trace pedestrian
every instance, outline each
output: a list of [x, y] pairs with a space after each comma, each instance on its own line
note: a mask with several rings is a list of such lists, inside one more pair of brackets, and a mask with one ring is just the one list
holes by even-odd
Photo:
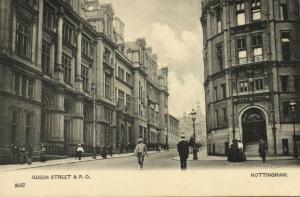
[[78, 144], [77, 149], [76, 147], [76, 152], [79, 160], [81, 160], [82, 155], [84, 151], [83, 147], [80, 145], [82, 144]]
[[107, 146], [108, 153], [112, 158], [113, 156], [112, 147], [109, 143]]
[[117, 147], [117, 151], [119, 155], [121, 152], [121, 144], [119, 143]]
[[137, 158], [138, 163], [140, 167], [140, 169], [143, 169], [144, 156], [147, 155], [148, 157], [147, 149], [146, 145], [143, 142], [142, 138], [139, 138], [137, 142], [138, 142], [138, 143], [135, 148], [134, 153], [134, 154]]
[[130, 143], [127, 143], [126, 150], [127, 153], [129, 153], [130, 147]]
[[30, 165], [31, 165], [32, 161], [33, 149], [32, 145], [29, 145], [27, 149], [27, 164]]
[[10, 148], [12, 163], [15, 164], [17, 163], [17, 157], [16, 159], [17, 155], [18, 149], [16, 145], [12, 144], [11, 144]]
[[260, 139], [259, 148], [258, 150], [259, 154], [263, 161], [264, 164], [266, 160], [266, 155], [268, 147], [267, 148], [267, 143], [262, 139]]
[[24, 145], [22, 145], [20, 149], [20, 163], [23, 164], [25, 163], [25, 159], [27, 155], [26, 154], [26, 149]]
[[47, 150], [45, 146], [42, 144], [40, 147], [40, 160], [41, 162], [45, 162], [46, 160], [46, 154]]
[[185, 136], [181, 136], [181, 140], [177, 145], [177, 149], [179, 154], [180, 160], [181, 171], [182, 170], [186, 170], [187, 166], [187, 161], [189, 153], [189, 143], [186, 141]]

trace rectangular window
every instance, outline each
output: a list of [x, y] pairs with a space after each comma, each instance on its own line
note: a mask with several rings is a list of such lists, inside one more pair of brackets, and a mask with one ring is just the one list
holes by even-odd
[[226, 98], [226, 84], [221, 84], [222, 98]]
[[106, 48], [105, 48], [103, 56], [104, 63], [108, 64], [109, 66], [110, 64], [110, 54], [111, 52]]
[[255, 90], [263, 90], [264, 88], [263, 79], [255, 79]]
[[88, 57], [92, 57], [92, 43], [90, 39], [85, 36], [82, 36], [81, 49], [81, 51], [83, 55]]
[[21, 75], [19, 73], [15, 73], [15, 82], [14, 86], [15, 84], [14, 89], [16, 94], [19, 95], [20, 93], [20, 89]]
[[89, 68], [82, 65], [81, 68], [81, 70], [82, 84], [83, 90], [84, 92], [88, 92], [88, 88], [89, 72]]
[[260, 0], [252, 0], [252, 5], [251, 3], [252, 11], [252, 21], [262, 20], [261, 19], [261, 4]]
[[70, 24], [65, 21], [64, 20], [63, 27], [63, 41], [68, 43], [74, 46], [75, 44], [75, 28], [74, 26]]
[[30, 144], [32, 140], [31, 139], [33, 127], [33, 114], [31, 113], [26, 113], [26, 123], [25, 134], [25, 138], [26, 144]]
[[132, 85], [132, 75], [130, 73], [126, 73], [126, 83], [130, 85]]
[[31, 58], [31, 52], [32, 46], [31, 48], [32, 39], [31, 32], [32, 34], [31, 25], [24, 22], [20, 20], [17, 20], [16, 35], [16, 53], [21, 56], [28, 58]]
[[214, 10], [216, 11], [216, 15], [217, 27], [217, 33], [221, 33], [222, 29], [222, 24], [221, 11], [220, 7], [218, 7]]
[[283, 102], [283, 114], [285, 118], [287, 117], [291, 117], [292, 115], [291, 109], [288, 101], [284, 101], [286, 102]]
[[53, 10], [51, 10], [48, 6], [44, 6], [43, 13], [43, 26], [49, 28], [49, 29], [53, 29], [54, 25], [54, 14]]
[[28, 79], [28, 97], [33, 98], [34, 94], [34, 80], [32, 79]]
[[218, 100], [218, 87], [216, 85], [214, 88], [214, 99], [215, 101]]
[[239, 83], [240, 87], [240, 92], [247, 92], [248, 90], [248, 82], [244, 81]]
[[139, 98], [141, 101], [142, 97], [142, 91], [141, 82], [139, 80]]
[[50, 75], [51, 71], [50, 70], [51, 56], [50, 52], [51, 46], [51, 44], [43, 40], [42, 43], [42, 69], [43, 73]]
[[125, 96], [124, 91], [120, 90], [118, 90], [118, 105], [120, 106], [124, 106]]
[[105, 122], [109, 124], [112, 124], [112, 111], [104, 109], [106, 110], [104, 110], [105, 112]]
[[111, 78], [109, 74], [107, 73], [105, 73], [105, 98], [110, 100], [111, 98]]
[[282, 92], [287, 92], [288, 90], [288, 76], [280, 76], [281, 80], [281, 84]]
[[123, 68], [119, 67], [118, 68], [118, 77], [123, 81], [125, 81], [125, 70]]
[[238, 60], [238, 64], [243, 64], [247, 63], [247, 57], [246, 42], [246, 38], [237, 38], [236, 43], [237, 52]]
[[263, 60], [263, 56], [262, 43], [262, 35], [260, 34], [256, 34], [251, 36], [251, 42], [252, 46], [250, 47], [252, 47], [253, 57], [254, 62], [258, 62]]
[[283, 20], [287, 20], [288, 18], [288, 14], [287, 3], [285, 0], [284, 2], [282, 1], [280, 5], [280, 19]]
[[283, 60], [288, 61], [290, 60], [291, 53], [290, 44], [290, 33], [288, 32], [281, 32], [281, 42], [282, 58]]
[[219, 126], [219, 116], [217, 108], [215, 111], [215, 128], [218, 128]]
[[244, 1], [239, 1], [241, 2], [237, 2], [236, 5], [236, 15], [237, 25], [244, 25], [245, 23], [245, 6]]
[[222, 44], [219, 44], [216, 46], [217, 50], [217, 59], [220, 71], [221, 70], [223, 70], [223, 66], [224, 68], [223, 63], [223, 48]]
[[12, 111], [12, 116], [11, 123], [12, 121], [11, 128], [11, 143], [14, 143], [15, 145], [17, 136], [19, 124], [19, 115], [20, 115], [18, 111]]
[[27, 77], [23, 76], [22, 77], [22, 96], [26, 97], [27, 95]]
[[72, 66], [71, 68], [72, 64], [71, 66], [72, 61], [71, 57], [67, 55], [64, 53], [63, 52], [62, 58], [62, 62], [64, 69], [64, 82], [70, 84], [71, 84], [71, 80]]
[[223, 121], [226, 122], [227, 120], [227, 108], [223, 108], [222, 111], [223, 115], [222, 113], [223, 117]]
[[126, 95], [126, 111], [130, 110], [132, 100], [131, 102], [131, 96], [127, 94]]

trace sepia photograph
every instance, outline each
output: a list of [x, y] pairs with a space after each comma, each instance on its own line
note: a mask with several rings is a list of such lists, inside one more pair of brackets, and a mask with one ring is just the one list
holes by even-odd
[[300, 0], [0, 0], [0, 196], [300, 196], [300, 158]]

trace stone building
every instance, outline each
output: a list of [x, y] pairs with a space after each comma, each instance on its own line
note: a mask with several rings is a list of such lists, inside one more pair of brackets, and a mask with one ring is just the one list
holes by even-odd
[[201, 21], [203, 29], [203, 46], [205, 77], [206, 111], [208, 154], [225, 155], [233, 139], [241, 140], [248, 155], [257, 155], [258, 140], [262, 138], [267, 141], [269, 154], [293, 154], [293, 115], [289, 103], [292, 99], [297, 103], [296, 112], [296, 135], [299, 135], [300, 109], [300, 83], [299, 79], [300, 73], [300, 36], [300, 20], [299, 1], [279, 0], [203, 0]]
[[135, 143], [138, 137], [157, 142], [160, 135], [164, 137], [167, 128], [157, 122], [149, 124], [148, 108], [147, 91], [148, 84], [154, 87], [159, 97], [155, 97], [155, 116], [158, 120], [162, 120], [168, 112], [166, 103], [168, 95], [167, 84], [167, 69], [163, 69], [161, 74], [157, 67], [157, 57], [151, 53], [144, 39], [138, 39], [130, 44], [124, 41], [124, 23], [116, 17], [111, 4], [102, 4], [95, 0], [90, 1], [74, 0], [3, 0], [0, 4], [0, 120], [0, 158], [5, 160], [9, 153], [10, 144], [23, 145], [33, 145], [35, 154], [38, 154], [40, 144], [46, 144], [49, 154], [73, 154], [75, 146], [80, 143], [84, 146], [86, 152], [91, 152], [94, 143], [93, 120], [94, 107], [93, 102], [95, 97], [95, 144], [98, 149], [110, 143], [115, 148], [119, 144]]
[[[196, 113], [195, 128], [195, 132], [196, 142], [201, 144], [202, 148], [204, 146], [206, 146], [206, 133], [205, 116], [202, 111], [200, 106], [200, 102], [198, 100], [196, 103], [195, 109], [194, 107]], [[185, 135], [188, 140], [192, 137], [193, 137], [193, 122], [189, 112], [189, 114], [184, 113], [182, 117], [178, 118], [179, 122], [179, 127], [183, 135]]]
[[179, 120], [175, 117], [171, 115], [169, 115], [169, 128], [168, 137], [169, 143], [168, 141], [169, 148], [177, 148], [177, 144], [180, 139], [179, 132]]

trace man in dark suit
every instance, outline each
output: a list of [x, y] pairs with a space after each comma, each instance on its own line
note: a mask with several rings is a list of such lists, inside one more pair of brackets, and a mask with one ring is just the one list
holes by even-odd
[[259, 154], [263, 161], [264, 164], [266, 160], [266, 155], [268, 147], [267, 148], [267, 143], [262, 139], [260, 139], [259, 148]]
[[185, 138], [185, 136], [181, 136], [181, 140], [177, 145], [177, 149], [179, 154], [181, 167], [181, 170], [186, 170], [187, 166], [187, 160], [189, 152], [189, 145]]

